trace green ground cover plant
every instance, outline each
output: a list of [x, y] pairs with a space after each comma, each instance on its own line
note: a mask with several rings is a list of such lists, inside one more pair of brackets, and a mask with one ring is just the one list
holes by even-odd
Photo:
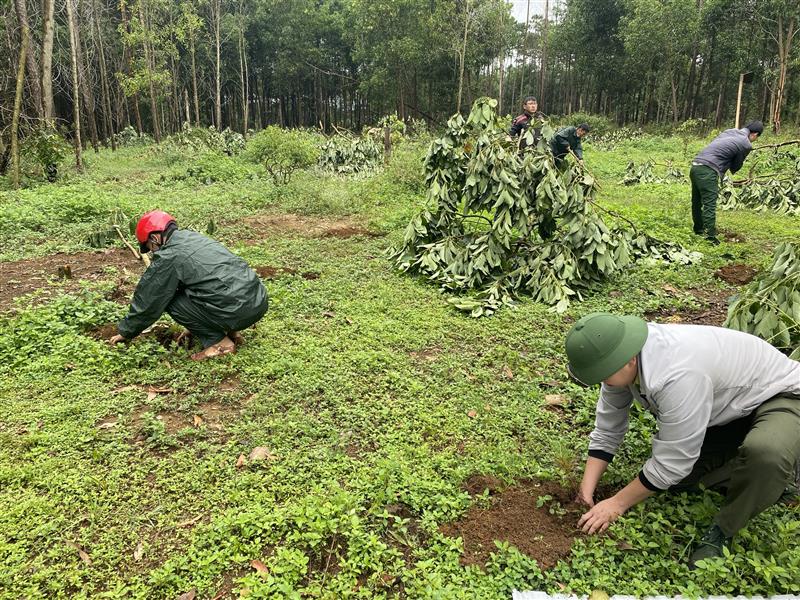
[[[36, 293], [0, 315], [0, 598], [175, 598], [194, 590], [197, 598], [292, 598], [508, 598], [513, 588], [582, 593], [601, 588], [611, 594], [762, 595], [798, 592], [800, 518], [797, 507], [775, 506], [753, 520], [735, 540], [731, 557], [689, 572], [685, 560], [722, 499], [714, 493], [653, 498], [631, 510], [602, 537], [577, 537], [570, 552], [548, 570], [503, 541], [484, 565], [462, 566], [463, 540], [444, 535], [439, 527], [463, 516], [472, 504], [491, 503], [491, 496], [470, 496], [464, 485], [475, 474], [491, 475], [509, 486], [534, 478], [572, 486], [571, 459], [581, 464], [594, 418], [595, 392], [573, 385], [564, 373], [563, 336], [577, 317], [596, 309], [687, 321], [716, 307], [724, 313], [729, 296], [748, 297], [748, 289], [722, 281], [716, 274], [724, 265], [747, 264], [768, 278], [777, 246], [798, 239], [797, 216], [738, 209], [718, 214], [720, 229], [737, 237], [714, 248], [692, 234], [688, 184], [645, 183], [629, 187], [620, 183], [629, 161], [686, 164], [681, 139], [646, 135], [616, 141], [613, 151], [587, 140], [584, 155], [603, 205], [635, 223], [647, 234], [704, 254], [699, 262], [640, 261], [635, 269], [616, 271], [560, 314], [527, 297], [487, 319], [471, 319], [452, 309], [434, 285], [396, 271], [385, 250], [403, 243], [406, 224], [426, 206], [422, 162], [427, 144], [404, 139], [385, 170], [356, 180], [322, 174], [313, 164], [295, 171], [287, 185], [263, 177], [211, 182], [168, 178], [169, 173], [189, 171], [198, 156], [138, 145], [88, 156], [86, 174], [65, 173], [57, 183], [0, 195], [0, 275], [8, 261], [26, 259], [33, 271], [41, 257], [57, 252], [91, 251], [87, 235], [106, 226], [117, 208], [129, 216], [157, 207], [202, 230], [213, 218], [216, 236], [256, 268], [263, 268], [272, 306], [237, 354], [198, 365], [171, 339], [169, 318], [127, 347], [111, 348], [97, 331], [124, 314], [127, 297], [118, 294], [119, 270], [108, 269], [51, 297]], [[625, 445], [606, 474], [610, 486], [626, 484], [649, 453], [652, 416], [636, 410]], [[564, 505], [531, 496], [531, 507], [557, 519]], [[257, 168], [245, 156], [224, 157], [248, 168]], [[708, 140], [690, 140], [689, 155]]]

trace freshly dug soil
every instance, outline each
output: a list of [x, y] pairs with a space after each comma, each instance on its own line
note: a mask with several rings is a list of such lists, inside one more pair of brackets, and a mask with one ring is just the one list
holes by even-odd
[[[521, 552], [536, 560], [543, 569], [550, 568], [569, 554], [573, 540], [579, 533], [576, 527], [577, 521], [586, 509], [571, 502], [571, 494], [553, 482], [528, 481], [503, 489], [498, 479], [484, 476], [476, 476], [465, 482], [465, 488], [476, 496], [488, 488], [491, 504], [488, 508], [473, 506], [460, 521], [439, 527], [441, 532], [452, 537], [461, 537], [464, 542], [464, 553], [461, 560], [462, 565], [484, 565], [492, 553], [497, 551], [495, 540], [508, 542]], [[548, 511], [554, 504], [550, 500], [537, 509], [537, 497], [550, 495], [566, 511], [564, 515], [552, 514]]]
[[683, 323], [704, 325], [721, 326], [727, 317], [728, 299], [730, 292], [724, 291], [699, 289], [690, 291], [707, 306], [697, 310], [688, 309], [664, 308], [646, 312], [644, 316], [645, 320], [660, 323]]
[[730, 284], [739, 286], [744, 285], [753, 280], [757, 272], [755, 268], [751, 266], [743, 264], [730, 264], [722, 267], [715, 273], [716, 277]]

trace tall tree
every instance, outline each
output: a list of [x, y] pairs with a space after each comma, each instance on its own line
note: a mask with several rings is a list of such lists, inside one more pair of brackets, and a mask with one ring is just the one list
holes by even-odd
[[76, 0], [65, 0], [67, 12], [70, 45], [73, 115], [73, 125], [74, 129], [73, 140], [75, 152], [76, 168], [79, 173], [83, 171], [81, 133], [80, 106], [80, 96], [79, 87], [77, 50], [78, 42], [77, 35], [76, 8], [73, 3]]

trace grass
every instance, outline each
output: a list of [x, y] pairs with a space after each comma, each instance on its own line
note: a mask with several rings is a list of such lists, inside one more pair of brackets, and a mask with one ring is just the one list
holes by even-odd
[[[741, 211], [718, 214], [720, 228], [744, 234], [744, 243], [709, 247], [690, 234], [688, 185], [665, 184], [628, 187], [618, 184], [628, 160], [686, 161], [678, 139], [644, 138], [603, 153], [587, 145], [586, 161], [602, 181], [601, 201], [663, 239], [676, 240], [707, 255], [700, 265], [638, 267], [623, 273], [561, 317], [530, 301], [481, 321], [466, 318], [450, 307], [435, 287], [393, 271], [384, 250], [401, 239], [405, 222], [422, 204], [418, 147], [401, 147], [388, 171], [364, 180], [344, 180], [307, 171], [278, 188], [251, 168], [230, 181], [175, 180], [198, 160], [142, 147], [88, 156], [88, 172], [59, 184], [0, 194], [0, 258], [7, 260], [88, 249], [84, 240], [119, 205], [131, 216], [158, 206], [197, 228], [214, 218], [218, 237], [254, 266], [268, 265], [320, 273], [313, 281], [287, 272], [267, 283], [272, 307], [237, 355], [203, 364], [191, 363], [186, 349], [166, 348], [146, 337], [117, 350], [88, 335], [91, 328], [120, 318], [126, 308], [105, 299], [102, 283], [86, 283], [85, 290], [0, 319], [0, 597], [173, 598], [194, 588], [202, 598], [246, 592], [249, 597], [358, 597], [503, 598], [514, 588], [586, 593], [596, 588], [619, 594], [769, 594], [796, 591], [800, 563], [798, 510], [775, 506], [752, 521], [736, 541], [736, 558], [690, 574], [685, 565], [687, 549], [713, 516], [719, 496], [656, 498], [631, 510], [606, 537], [578, 538], [570, 556], [546, 573], [514, 549], [501, 544], [484, 570], [459, 566], [460, 542], [441, 535], [437, 527], [462, 515], [473, 501], [461, 486], [473, 473], [492, 475], [510, 483], [524, 478], [560, 478], [565, 446], [583, 457], [593, 421], [594, 392], [576, 387], [565, 378], [562, 339], [573, 319], [598, 309], [638, 314], [664, 307], [697, 308], [691, 289], [735, 293], [712, 274], [727, 261], [765, 265], [775, 243], [798, 238], [798, 219]], [[276, 230], [247, 245], [247, 215], [288, 212], [334, 219], [346, 215], [385, 237], [310, 237]], [[648, 454], [652, 417], [637, 412], [624, 449], [606, 476], [618, 486], [633, 477]], [[570, 400], [561, 413], [543, 409], [545, 394], [562, 393]], [[256, 446], [267, 446], [274, 458], [236, 466]], [[386, 508], [400, 504], [413, 516], [413, 528]], [[265, 574], [250, 565], [261, 560]]]

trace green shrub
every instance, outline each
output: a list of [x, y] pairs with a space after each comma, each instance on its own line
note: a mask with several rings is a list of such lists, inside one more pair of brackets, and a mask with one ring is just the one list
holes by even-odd
[[190, 165], [186, 168], [176, 168], [164, 178], [175, 180], [193, 180], [208, 184], [219, 182], [232, 182], [257, 177], [256, 173], [246, 165], [231, 157], [216, 151], [212, 151], [201, 155]]
[[590, 131], [592, 138], [599, 136], [603, 136], [617, 127], [611, 121], [604, 116], [581, 112], [576, 112], [569, 115], [552, 119], [550, 123], [557, 123], [558, 125], [554, 125], [557, 129], [569, 126], [576, 126], [582, 123], [587, 123], [590, 127]]
[[146, 133], [139, 133], [130, 125], [129, 125], [113, 136], [116, 144], [121, 147], [145, 146], [153, 143], [153, 139]]
[[191, 127], [188, 123], [184, 123], [182, 130], [169, 138], [167, 143], [185, 152], [186, 150], [198, 152], [214, 151], [229, 156], [236, 156], [245, 149], [245, 140], [242, 135], [228, 128], [218, 132], [213, 125], [207, 128]]
[[21, 145], [21, 158], [26, 174], [39, 176], [44, 174], [50, 182], [54, 182], [58, 176], [58, 166], [65, 158], [69, 152], [70, 146], [51, 124], [47, 123], [34, 128], [30, 134], [26, 136]]
[[270, 126], [257, 133], [248, 141], [243, 155], [245, 159], [264, 166], [270, 176], [276, 184], [287, 184], [296, 171], [313, 166], [317, 161], [319, 152], [313, 135], [303, 131], [282, 129], [276, 126]]

